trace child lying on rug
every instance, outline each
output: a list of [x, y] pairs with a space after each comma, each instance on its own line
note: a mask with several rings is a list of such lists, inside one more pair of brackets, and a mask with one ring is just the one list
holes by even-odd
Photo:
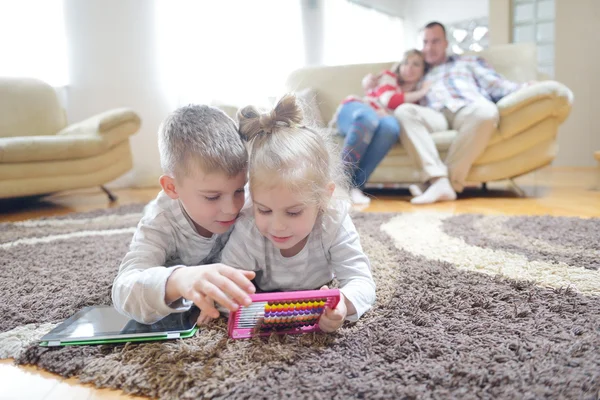
[[[241, 269], [255, 271], [257, 287], [263, 291], [289, 291], [325, 288], [335, 275], [340, 284], [341, 300], [335, 309], [326, 309], [318, 324], [323, 331], [330, 332], [339, 328], [345, 320], [355, 321], [372, 306], [375, 300], [375, 284], [371, 275], [369, 260], [362, 249], [357, 231], [348, 213], [349, 205], [347, 201], [333, 198], [336, 184], [339, 192], [346, 192], [347, 180], [342, 171], [342, 162], [330, 148], [327, 137], [301, 125], [302, 115], [294, 96], [284, 96], [272, 111], [261, 115], [253, 106], [246, 107], [238, 113], [241, 134], [250, 141], [249, 180], [253, 206], [242, 212], [222, 255], [222, 262]], [[198, 321], [207, 321], [211, 316], [203, 312]]]
[[214, 307], [214, 301], [232, 311], [251, 302], [248, 296], [256, 290], [250, 280], [256, 275], [252, 271], [242, 271], [217, 263], [225, 243], [245, 201], [245, 186], [247, 179], [247, 152], [234, 121], [218, 109], [206, 106], [188, 106], [178, 109], [165, 119], [159, 130], [159, 152], [164, 175], [160, 177], [161, 192], [146, 208], [132, 240], [129, 251], [124, 258], [113, 284], [112, 297], [115, 308], [120, 312], [141, 323], [153, 323], [174, 312], [187, 311], [193, 302], [208, 315], [216, 317], [220, 314]]

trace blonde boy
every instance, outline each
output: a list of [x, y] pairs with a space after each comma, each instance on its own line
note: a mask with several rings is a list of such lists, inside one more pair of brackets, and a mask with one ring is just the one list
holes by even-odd
[[216, 108], [200, 105], [190, 105], [178, 109], [166, 118], [159, 130], [159, 147], [161, 163], [164, 174], [160, 177], [161, 192], [146, 208], [132, 240], [129, 251], [124, 258], [113, 284], [112, 297], [115, 308], [120, 312], [142, 323], [153, 323], [172, 313], [187, 311], [193, 302], [207, 315], [217, 317], [220, 313], [213, 307], [215, 302], [232, 311], [241, 305], [248, 305], [250, 301], [248, 294], [254, 293], [255, 288], [250, 280], [254, 278], [254, 272], [238, 270], [219, 263], [221, 253], [245, 200], [244, 186], [247, 180], [247, 152], [233, 120]]

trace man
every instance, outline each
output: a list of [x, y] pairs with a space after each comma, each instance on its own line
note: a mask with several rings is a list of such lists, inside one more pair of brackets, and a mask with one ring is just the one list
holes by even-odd
[[[523, 85], [505, 79], [496, 72], [483, 59], [473, 56], [446, 56], [448, 44], [445, 27], [440, 22], [430, 22], [424, 29], [423, 51], [426, 62], [430, 69], [423, 81], [431, 84], [431, 89], [421, 103], [426, 107], [413, 104], [404, 104], [396, 109], [395, 114], [402, 128], [401, 141], [411, 157], [423, 168], [424, 180], [431, 184], [426, 191], [410, 200], [414, 204], [425, 204], [456, 199], [456, 193], [463, 190], [468, 172], [473, 163], [484, 150], [499, 121], [499, 112], [495, 103], [503, 97], [519, 89]], [[441, 160], [430, 133], [445, 130], [450, 128], [459, 131], [450, 148], [444, 164]]]

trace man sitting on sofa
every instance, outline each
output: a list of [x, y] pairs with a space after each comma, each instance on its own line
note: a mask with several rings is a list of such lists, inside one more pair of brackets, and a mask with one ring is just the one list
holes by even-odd
[[[396, 109], [395, 114], [402, 128], [401, 141], [404, 147], [413, 160], [421, 167], [425, 180], [430, 184], [427, 190], [410, 201], [414, 204], [425, 204], [456, 199], [456, 193], [463, 190], [470, 167], [485, 148], [499, 121], [499, 112], [495, 103], [505, 96], [521, 88], [522, 84], [509, 81], [500, 75], [481, 58], [473, 56], [446, 55], [448, 44], [445, 27], [440, 22], [431, 22], [424, 28], [423, 51], [429, 70], [423, 81], [431, 83], [431, 88], [421, 103], [425, 107], [413, 104], [404, 104]], [[446, 160], [442, 162], [430, 133], [447, 129], [450, 127], [458, 132], [448, 152]]]

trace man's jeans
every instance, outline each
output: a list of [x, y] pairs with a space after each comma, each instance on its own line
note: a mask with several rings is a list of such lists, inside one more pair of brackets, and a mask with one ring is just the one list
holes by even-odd
[[337, 118], [337, 125], [340, 132], [345, 138], [342, 154], [343, 159], [352, 169], [352, 183], [357, 187], [362, 187], [380, 162], [398, 140], [400, 135], [400, 125], [394, 116], [388, 116], [380, 117], [369, 105], [356, 101], [343, 104]]

